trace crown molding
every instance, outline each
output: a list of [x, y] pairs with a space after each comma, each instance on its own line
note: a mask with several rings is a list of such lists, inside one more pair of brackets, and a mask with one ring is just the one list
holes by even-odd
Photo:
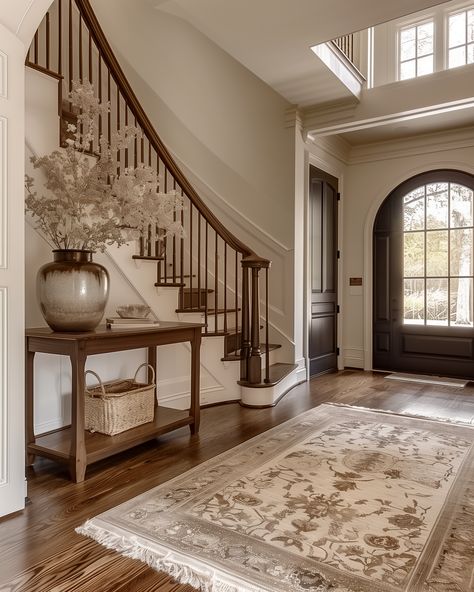
[[351, 165], [373, 162], [439, 152], [456, 149], [474, 147], [474, 125], [469, 127], [439, 132], [424, 134], [412, 137], [407, 137], [395, 140], [389, 140], [351, 147], [348, 164]]
[[342, 137], [337, 135], [320, 137], [307, 134], [306, 143], [309, 151], [313, 153], [315, 148], [324, 152], [335, 158], [345, 164], [349, 164], [352, 146], [349, 142]]
[[297, 106], [293, 106], [286, 109], [285, 114], [285, 127], [288, 129], [295, 129], [301, 131], [303, 130], [303, 118], [302, 114], [300, 110]]

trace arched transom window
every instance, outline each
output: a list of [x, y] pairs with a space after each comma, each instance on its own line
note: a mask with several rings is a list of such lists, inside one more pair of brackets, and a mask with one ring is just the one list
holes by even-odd
[[449, 182], [435, 182], [420, 186], [406, 194], [403, 199], [403, 240], [404, 324], [456, 326], [473, 327], [473, 190], [460, 184]]

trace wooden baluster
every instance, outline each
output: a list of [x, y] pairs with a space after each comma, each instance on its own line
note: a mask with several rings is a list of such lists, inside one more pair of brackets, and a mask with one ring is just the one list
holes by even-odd
[[[193, 266], [193, 205], [191, 202], [189, 210], [189, 308], [194, 308], [194, 298], [192, 290], [193, 286], [192, 272]], [[201, 306], [199, 299], [196, 306], [199, 309]]]
[[[168, 241], [166, 235], [163, 239], [161, 249], [163, 258], [163, 265], [165, 278], [165, 282], [168, 275]], [[164, 170], [165, 180], [165, 193], [168, 192], [168, 171], [166, 166]]]
[[45, 43], [46, 65], [46, 69], [49, 70], [50, 68], [50, 15], [49, 10], [46, 14], [46, 34]]
[[107, 69], [107, 96], [109, 107], [107, 115], [107, 137], [108, 143], [110, 146], [111, 136], [111, 124], [112, 116], [111, 109], [112, 111], [111, 98], [111, 74], [109, 69]]
[[34, 38], [34, 62], [37, 66], [38, 64], [38, 50], [39, 38], [38, 29], [35, 33]]
[[235, 327], [236, 335], [239, 331], [238, 312], [238, 268], [239, 270], [238, 261], [238, 253], [239, 252], [235, 251], [235, 267], [234, 271], [235, 275], [234, 282], [235, 316]]
[[198, 301], [201, 302], [201, 294], [202, 290], [201, 281], [201, 231], [202, 217], [200, 213], [198, 213], [198, 254], [197, 275], [198, 297]]
[[227, 317], [227, 244], [228, 243], [224, 242], [224, 279], [223, 283], [224, 297], [224, 328], [223, 326], [224, 333], [227, 333], [228, 320]]
[[82, 17], [80, 13], [79, 15], [78, 39], [79, 49], [79, 79], [81, 83], [82, 84], [84, 80], [83, 77], [83, 51], [82, 28]]
[[[116, 101], [116, 111], [117, 109], [116, 118], [116, 131], [120, 131], [121, 127], [120, 106], [120, 94], [118, 86], [116, 85], [117, 92]], [[121, 159], [120, 150], [119, 148], [117, 151], [117, 175], [121, 174], [120, 173], [120, 163]]]
[[[99, 100], [102, 104], [102, 57], [100, 51], [98, 51], [98, 83], [99, 88], [98, 90], [99, 95]], [[102, 113], [99, 113], [98, 130], [99, 152], [100, 150], [100, 139], [102, 135]]]
[[[70, 93], [72, 89], [72, 82], [74, 74], [73, 61], [73, 46], [72, 48], [73, 40], [72, 7], [72, 0], [69, 0], [68, 25], [68, 63], [69, 67], [68, 76], [69, 78], [68, 89]], [[72, 104], [70, 101], [69, 106], [69, 110], [72, 111]]]
[[93, 74], [92, 53], [92, 37], [90, 29], [88, 32], [88, 75], [90, 83], [93, 84]]
[[218, 243], [219, 235], [215, 231], [215, 252], [214, 256], [215, 260], [214, 271], [214, 297], [215, 319], [215, 323], [214, 332], [217, 333], [219, 328], [218, 325], [218, 256]]
[[[138, 164], [138, 139], [136, 135], [134, 138], [134, 168], [137, 168]], [[136, 129], [137, 127], [137, 121], [135, 116], [134, 121], [134, 125]], [[142, 132], [142, 130], [139, 131]]]
[[[173, 283], [176, 283], [176, 250], [177, 246], [176, 241], [176, 237], [177, 236], [173, 235], [172, 240], [172, 272], [171, 274]], [[174, 208], [173, 213], [173, 221], [176, 222], [177, 220], [177, 215], [176, 208]], [[177, 192], [176, 179], [173, 179], [173, 191]], [[182, 191], [180, 189], [181, 193], [182, 195]]]
[[243, 382], [248, 380], [248, 361], [250, 350], [250, 333], [249, 320], [250, 316], [249, 305], [249, 283], [248, 279], [249, 271], [248, 267], [244, 265], [244, 260], [241, 261], [242, 269], [242, 316], [241, 339], [241, 351], [240, 374], [240, 378]]
[[[179, 292], [180, 296], [180, 303], [179, 308], [182, 309], [184, 308], [184, 289], [183, 291], [184, 285], [184, 236], [182, 236], [180, 240], [180, 278], [181, 288]], [[184, 230], [184, 207], [181, 211], [181, 225]]]
[[147, 238], [146, 242], [147, 246], [147, 256], [152, 256], [152, 227], [150, 223], [148, 226], [147, 234]]
[[269, 269], [268, 266], [265, 270], [265, 339], [266, 343], [265, 360], [265, 382], [268, 383], [270, 382], [270, 366], [269, 335]]
[[[58, 5], [58, 74], [62, 76], [62, 0], [59, 0]], [[59, 85], [60, 89], [62, 89], [62, 80]], [[62, 105], [60, 103], [60, 109], [62, 109]]]
[[[162, 260], [158, 260], [157, 263], [157, 283], [167, 283], [167, 271]], [[152, 167], [151, 144], [149, 141], [148, 162], [148, 166]], [[155, 168], [158, 175], [160, 168], [159, 160], [159, 156], [156, 152], [156, 163]]]
[[209, 235], [208, 231], [209, 227], [208, 221], [206, 219], [205, 236], [205, 292], [206, 296], [205, 301], [205, 333], [208, 334], [208, 300], [207, 296], [208, 292], [208, 271], [209, 252], [208, 248], [209, 244]]
[[[129, 152], [128, 143], [125, 147], [124, 152], [124, 163], [125, 169], [128, 168], [129, 162]], [[128, 106], [125, 101], [125, 120], [124, 125], [125, 123], [125, 129], [128, 125]]]

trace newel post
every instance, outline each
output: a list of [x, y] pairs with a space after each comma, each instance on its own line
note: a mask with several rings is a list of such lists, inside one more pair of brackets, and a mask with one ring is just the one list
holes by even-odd
[[[260, 328], [260, 308], [259, 275], [261, 269], [267, 269], [272, 265], [270, 261], [253, 254], [242, 259], [242, 271], [243, 275], [242, 284], [242, 336], [241, 359], [241, 379], [253, 384], [261, 383], [261, 359]], [[266, 297], [268, 300], [268, 293]]]

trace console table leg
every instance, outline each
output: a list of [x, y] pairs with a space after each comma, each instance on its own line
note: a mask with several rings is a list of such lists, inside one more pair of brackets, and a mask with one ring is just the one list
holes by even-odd
[[26, 374], [25, 397], [25, 424], [26, 446], [26, 457], [27, 467], [33, 464], [35, 459], [35, 455], [28, 452], [29, 445], [35, 443], [34, 424], [34, 362], [35, 352], [31, 352], [27, 350], [26, 353]]
[[87, 454], [85, 444], [84, 396], [85, 384], [84, 376], [86, 356], [79, 347], [70, 358], [72, 370], [72, 398], [71, 421], [71, 430], [70, 471], [72, 480], [77, 483], [84, 481], [87, 464]]
[[85, 474], [87, 465], [85, 459], [77, 458], [75, 463], [73, 458], [70, 463], [69, 470], [71, 480], [77, 483], [82, 483], [85, 479]]

